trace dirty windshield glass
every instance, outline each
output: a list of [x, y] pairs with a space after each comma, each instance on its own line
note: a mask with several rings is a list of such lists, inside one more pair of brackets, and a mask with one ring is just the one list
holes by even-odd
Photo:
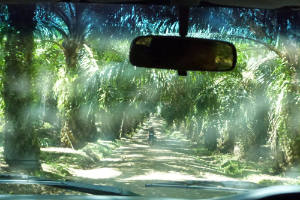
[[[271, 10], [211, 7], [196, 7], [190, 9], [188, 37], [206, 38], [229, 41], [235, 44], [238, 56], [237, 68], [230, 72], [190, 72], [185, 76], [181, 76], [175, 71], [139, 68], [131, 65], [128, 60], [130, 44], [135, 37], [142, 35], [179, 35], [178, 8], [170, 6], [59, 3], [55, 4], [32, 4], [24, 5], [12, 4], [0, 6], [0, 126], [0, 174], [28, 175], [43, 179], [62, 180], [116, 187], [142, 195], [156, 197], [207, 198], [234, 194], [266, 186], [299, 183], [300, 137], [299, 36], [300, 13], [296, 10]], [[65, 193], [63, 189], [50, 190], [37, 184], [33, 185], [7, 184], [2, 181], [0, 194], [30, 194]], [[0, 180], [7, 180], [7, 176], [0, 176]]]

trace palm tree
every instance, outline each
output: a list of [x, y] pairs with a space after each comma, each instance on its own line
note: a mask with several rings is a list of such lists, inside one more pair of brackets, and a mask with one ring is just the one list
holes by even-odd
[[63, 102], [63, 109], [61, 109], [61, 141], [63, 145], [76, 148], [81, 146], [84, 142], [93, 138], [96, 132], [94, 113], [92, 112], [87, 116], [81, 116], [81, 104], [80, 100], [81, 98], [78, 92], [80, 85], [80, 78], [75, 78], [76, 76], [80, 76], [79, 71], [79, 60], [80, 52], [92, 28], [91, 17], [91, 13], [88, 13], [87, 6], [83, 5], [68, 3], [61, 4], [51, 4], [40, 8], [39, 13], [39, 19], [43, 28], [46, 28], [46, 32], [51, 33], [61, 38], [60, 42], [50, 41], [57, 44], [63, 51], [65, 58], [66, 65], [65, 69], [68, 82], [69, 87], [65, 87], [65, 95]]
[[33, 19], [35, 15], [35, 5], [16, 5], [12, 4], [8, 5], [9, 25], [7, 28], [7, 38], [5, 46], [5, 50], [7, 53], [5, 57], [5, 66], [3, 78], [3, 82], [4, 86], [3, 91], [3, 96], [5, 104], [5, 117], [6, 121], [5, 128], [5, 135], [4, 154], [6, 162], [12, 167], [17, 167], [35, 169], [40, 167], [39, 158], [40, 153], [39, 144], [34, 128], [34, 119], [30, 108], [33, 102], [32, 87], [32, 60], [34, 48], [34, 41], [33, 32], [36, 26], [36, 22]]

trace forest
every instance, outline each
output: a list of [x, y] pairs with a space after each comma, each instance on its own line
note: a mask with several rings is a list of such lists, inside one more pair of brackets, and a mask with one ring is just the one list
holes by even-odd
[[166, 134], [176, 130], [197, 146], [205, 148], [208, 152], [220, 155], [238, 155], [241, 159], [264, 160], [268, 165], [270, 173], [278, 174], [299, 163], [300, 159], [300, 26], [300, 12], [296, 10], [269, 10], [240, 8], [202, 7], [191, 8], [188, 36], [229, 41], [236, 45], [238, 56], [237, 68], [230, 72], [189, 72], [186, 77], [178, 76], [176, 71], [138, 68], [131, 65], [128, 60], [130, 43], [136, 36], [149, 34], [178, 35], [178, 23], [176, 7], [165, 6], [86, 4], [66, 3], [32, 5], [0, 5], [0, 89], [0, 144], [5, 162], [10, 167], [37, 169], [41, 167], [40, 157], [42, 148], [51, 146], [81, 149], [87, 144], [101, 139], [114, 141], [123, 137], [131, 138], [136, 132], [137, 128], [147, 121], [153, 115], [158, 116], [166, 122]]

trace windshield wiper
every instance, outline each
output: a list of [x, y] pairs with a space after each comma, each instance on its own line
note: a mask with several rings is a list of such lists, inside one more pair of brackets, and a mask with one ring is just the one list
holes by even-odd
[[260, 186], [256, 184], [251, 182], [233, 181], [177, 181], [173, 182], [159, 183], [146, 184], [145, 187], [168, 187], [181, 188], [198, 189], [219, 191], [238, 192], [245, 192], [254, 189], [260, 188]]
[[130, 191], [124, 190], [120, 188], [116, 187], [108, 186], [95, 185], [91, 184], [83, 183], [68, 181], [57, 181], [45, 179], [41, 179], [33, 176], [21, 175], [0, 174], [0, 184], [28, 184], [33, 185], [31, 184], [43, 185], [65, 189], [80, 192], [97, 195], [106, 195], [127, 196], [140, 196]]

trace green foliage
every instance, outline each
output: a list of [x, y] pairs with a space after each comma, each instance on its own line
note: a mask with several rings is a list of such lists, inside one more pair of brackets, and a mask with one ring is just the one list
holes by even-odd
[[37, 127], [36, 126], [36, 131], [38, 135], [39, 142], [41, 147], [57, 146], [61, 145], [60, 144], [59, 129], [51, 124], [46, 122]]
[[193, 148], [192, 149], [194, 154], [204, 156], [208, 156], [212, 154], [211, 151], [207, 150], [207, 149], [200, 146], [201, 147], [198, 146]]
[[71, 175], [69, 171], [70, 168], [79, 169], [89, 169], [95, 167], [98, 162], [104, 157], [109, 155], [112, 151], [120, 145], [120, 141], [116, 141], [114, 142], [98, 140], [98, 141], [93, 143], [89, 143], [84, 147], [80, 150], [70, 150], [66, 148], [53, 148], [42, 150], [41, 155], [41, 162], [47, 165], [47, 171], [51, 172], [51, 174], [43, 174], [45, 172], [36, 172], [38, 173], [42, 173], [42, 177], [51, 177], [55, 174], [55, 178], [60, 178], [67, 177]]
[[277, 185], [282, 185], [283, 183], [284, 182], [277, 180], [273, 180], [265, 179], [260, 181], [259, 180], [259, 184], [265, 186], [265, 187]]
[[69, 176], [71, 175], [69, 171], [67, 170], [65, 165], [58, 163], [60, 164], [53, 165], [55, 166], [56, 174], [60, 176], [67, 177], [65, 176]]
[[98, 60], [99, 59], [104, 62], [109, 63], [116, 63], [114, 62], [119, 63], [124, 62], [125, 59], [122, 54], [121, 55], [118, 51], [109, 49], [104, 51], [103, 51], [101, 55], [98, 56]]
[[271, 100], [270, 125], [270, 141], [272, 149], [272, 155], [274, 159], [278, 161], [276, 167], [277, 168], [284, 168], [284, 165], [292, 163], [296, 160], [299, 160], [299, 129], [300, 131], [299, 122], [299, 114], [300, 108], [298, 103], [299, 101], [299, 97], [297, 94], [300, 90], [295, 90], [296, 84], [293, 79], [295, 72], [293, 68], [289, 68], [288, 64], [279, 60], [275, 60], [274, 63], [276, 67], [270, 76], [274, 81], [270, 83], [270, 87], [268, 89], [268, 94]]
[[244, 171], [242, 164], [237, 160], [229, 160], [227, 161], [220, 166], [223, 168], [225, 174], [231, 176], [239, 176], [243, 175]]

